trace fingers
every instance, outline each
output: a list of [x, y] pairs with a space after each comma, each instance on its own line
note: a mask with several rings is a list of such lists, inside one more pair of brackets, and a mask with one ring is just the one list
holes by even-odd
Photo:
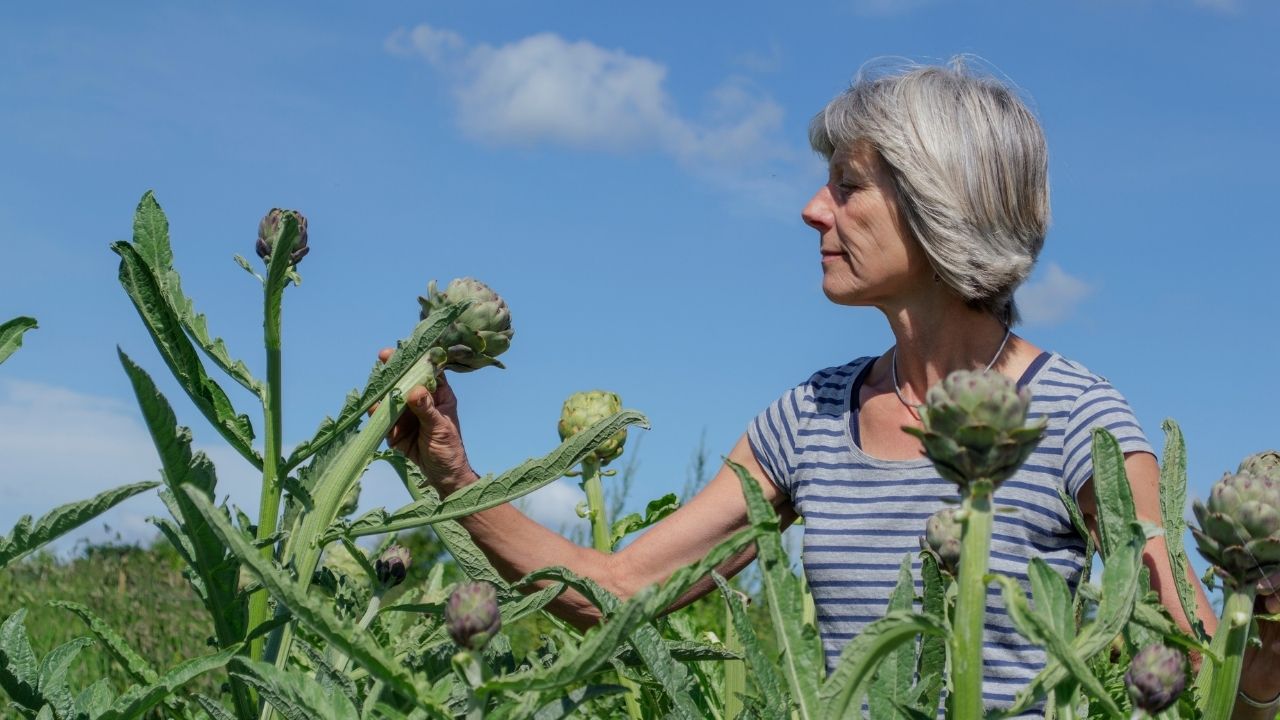
[[382, 348], [378, 353], [378, 359], [384, 363], [388, 362], [394, 351], [392, 348]]

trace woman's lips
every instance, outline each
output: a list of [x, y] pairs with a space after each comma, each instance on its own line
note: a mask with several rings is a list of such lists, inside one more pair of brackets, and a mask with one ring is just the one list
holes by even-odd
[[844, 256], [843, 253], [835, 252], [824, 252], [821, 253], [821, 262], [824, 264], [832, 262]]

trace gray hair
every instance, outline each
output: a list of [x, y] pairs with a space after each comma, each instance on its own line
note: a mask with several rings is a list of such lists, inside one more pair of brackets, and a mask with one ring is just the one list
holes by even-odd
[[829, 160], [839, 150], [849, 148], [858, 140], [870, 142], [889, 166], [909, 228], [923, 248], [938, 276], [965, 299], [969, 306], [991, 314], [1010, 326], [1019, 320], [1012, 293], [1030, 273], [1044, 242], [1050, 219], [1047, 155], [1044, 134], [1037, 120], [1011, 87], [995, 77], [971, 71], [962, 56], [953, 58], [948, 67], [915, 65], [863, 66], [851, 86], [812, 119], [809, 130], [810, 146]]

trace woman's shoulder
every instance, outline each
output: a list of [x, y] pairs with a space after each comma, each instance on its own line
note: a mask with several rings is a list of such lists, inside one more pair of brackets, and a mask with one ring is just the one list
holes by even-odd
[[1054, 352], [1046, 352], [1047, 356], [1040, 369], [1028, 384], [1036, 395], [1049, 395], [1058, 397], [1069, 395], [1082, 395], [1100, 390], [1115, 391], [1106, 377], [1092, 370], [1083, 364]]

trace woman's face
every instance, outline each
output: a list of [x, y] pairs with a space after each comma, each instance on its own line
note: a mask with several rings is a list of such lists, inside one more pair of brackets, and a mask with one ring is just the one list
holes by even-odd
[[833, 302], [844, 305], [873, 305], [882, 307], [903, 299], [932, 278], [933, 271], [922, 249], [911, 235], [899, 206], [897, 194], [888, 166], [869, 143], [859, 141], [850, 148], [838, 150], [830, 160], [828, 184], [819, 189], [802, 211], [804, 222], [819, 231], [824, 294]]

